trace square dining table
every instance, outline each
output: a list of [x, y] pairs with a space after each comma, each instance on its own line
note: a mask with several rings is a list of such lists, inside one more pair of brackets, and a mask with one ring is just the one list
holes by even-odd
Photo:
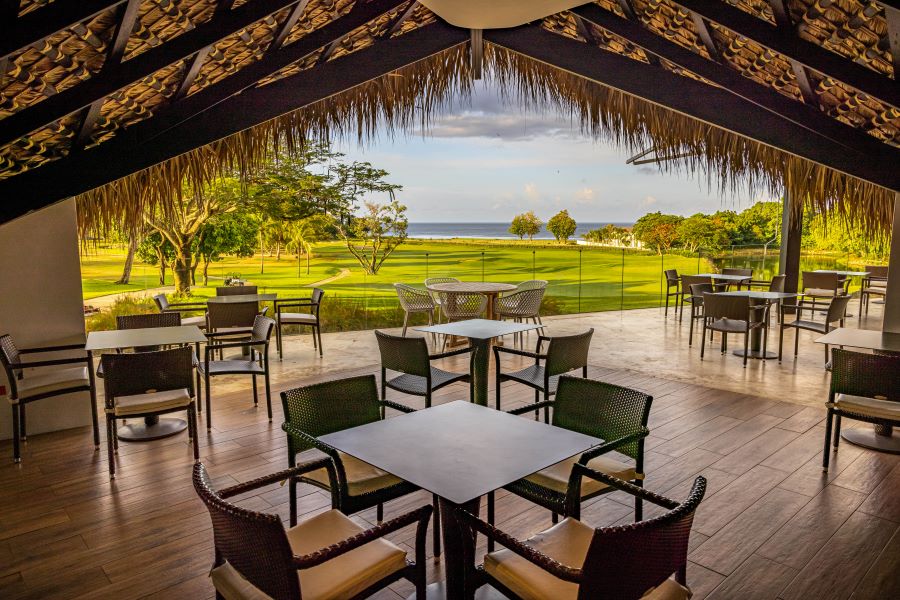
[[[736, 290], [725, 292], [719, 292], [718, 295], [749, 297], [754, 304], [761, 303], [770, 304], [797, 297], [798, 293], [783, 292], [744, 290]], [[751, 337], [747, 354], [748, 358], [765, 360], [776, 358], [778, 353], [770, 351], [763, 352], [762, 344], [763, 328], [758, 327], [751, 330]], [[758, 321], [766, 316], [754, 310], [751, 314], [751, 321]], [[744, 350], [740, 348], [733, 351], [733, 355], [744, 357]]]
[[533, 330], [544, 327], [540, 325], [485, 319], [471, 319], [467, 320], [413, 328], [417, 331], [437, 334], [463, 337], [468, 338], [473, 349], [472, 366], [472, 382], [474, 401], [481, 406], [488, 406], [488, 377], [491, 340], [501, 336]]
[[465, 556], [474, 552], [474, 539], [466, 534], [466, 528], [457, 521], [456, 510], [465, 510], [477, 516], [481, 497], [535, 472], [603, 443], [600, 439], [464, 401], [456, 401], [321, 436], [322, 442], [432, 493], [438, 497], [443, 540], [446, 581], [441, 587], [447, 598], [461, 598], [465, 589]]
[[[184, 325], [180, 326], [126, 329], [103, 331], [95, 331], [88, 333], [85, 348], [91, 361], [93, 356], [93, 351], [106, 350], [122, 350], [150, 346], [159, 346], [195, 344], [199, 355], [199, 344], [206, 341], [206, 337], [198, 327], [193, 325]], [[117, 438], [128, 441], [150, 441], [174, 435], [186, 429], [188, 424], [184, 419], [152, 417], [144, 417], [142, 422], [125, 424], [117, 430]], [[199, 378], [197, 384], [199, 390]]]

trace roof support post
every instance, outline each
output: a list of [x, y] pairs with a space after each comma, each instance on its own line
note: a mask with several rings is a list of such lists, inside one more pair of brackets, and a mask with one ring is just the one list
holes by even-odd
[[895, 193], [890, 259], [882, 328], [883, 332], [900, 333], [900, 193]]
[[786, 187], [783, 198], [782, 225], [779, 266], [780, 273], [785, 275], [784, 292], [793, 293], [798, 292], [802, 227], [802, 218], [796, 218], [792, 200], [789, 192]]

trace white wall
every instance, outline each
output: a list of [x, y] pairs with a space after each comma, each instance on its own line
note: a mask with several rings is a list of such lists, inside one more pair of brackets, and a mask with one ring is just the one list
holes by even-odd
[[[84, 336], [83, 306], [75, 205], [74, 200], [67, 200], [0, 226], [0, 334], [9, 333], [19, 347], [43, 346], [73, 341]], [[28, 434], [39, 433], [90, 424], [89, 400], [85, 392], [35, 402], [27, 408]], [[0, 409], [0, 440], [11, 437], [11, 411], [4, 397]], [[5, 375], [0, 375], [0, 385], [7, 385]], [[60, 357], [47, 354], [47, 359]]]

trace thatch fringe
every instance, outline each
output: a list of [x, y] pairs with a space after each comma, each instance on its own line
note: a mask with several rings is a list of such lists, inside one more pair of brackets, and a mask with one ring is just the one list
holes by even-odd
[[[763, 190], [776, 197], [788, 191], [798, 215], [805, 206], [874, 235], [884, 235], [892, 226], [893, 192], [660, 107], [649, 102], [594, 83], [501, 48], [487, 44], [485, 76], [495, 82], [505, 100], [534, 109], [566, 113], [579, 121], [585, 133], [632, 152], [655, 146], [659, 155], [682, 157], [661, 163], [659, 169], [702, 173], [710, 186], [733, 192], [743, 189]], [[380, 126], [390, 134], [427, 130], [432, 119], [448, 109], [455, 98], [468, 99], [472, 86], [467, 45], [463, 44], [377, 79], [144, 170], [79, 196], [79, 224], [82, 232], [104, 232], [114, 225], [129, 230], [140, 229], [144, 210], [168, 211], [185, 187], [199, 187], [226, 173], [246, 179], [253, 174], [272, 152], [296, 152], [309, 140], [328, 140], [336, 136], [355, 136], [361, 143], [372, 139]]]

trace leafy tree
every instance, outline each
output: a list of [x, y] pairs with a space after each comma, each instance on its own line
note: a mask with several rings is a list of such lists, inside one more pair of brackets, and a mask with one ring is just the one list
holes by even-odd
[[780, 238], [782, 217], [782, 204], [778, 202], [757, 202], [737, 215], [738, 226], [743, 234], [744, 243], [762, 244], [776, 238]]
[[522, 239], [526, 236], [531, 240], [539, 233], [543, 222], [535, 215], [533, 211], [528, 212], [517, 215], [513, 218], [509, 231], [511, 233]]
[[365, 209], [363, 214], [350, 219], [349, 225], [338, 223], [338, 229], [349, 250], [367, 273], [374, 276], [391, 253], [404, 242], [407, 236], [408, 221], [405, 214], [406, 207], [395, 200], [387, 204], [365, 203]]
[[665, 215], [659, 212], [647, 214], [638, 219], [632, 230], [635, 238], [641, 241], [649, 248], [660, 254], [668, 252], [678, 239], [677, 228], [683, 218], [676, 215]]
[[[210, 262], [219, 261], [223, 255], [233, 255], [241, 257], [251, 257], [254, 253], [258, 228], [258, 223], [252, 216], [242, 212], [229, 212], [214, 217], [208, 222], [202, 226], [196, 240], [193, 250], [203, 263], [203, 285], [208, 286], [208, 270]], [[198, 261], [194, 260], [192, 276], [192, 283], [196, 284], [196, 270]]]
[[142, 262], [158, 267], [159, 277], [159, 285], [164, 287], [167, 268], [174, 259], [175, 255], [174, 249], [170, 242], [157, 231], [155, 231], [145, 236], [144, 236], [137, 248], [135, 252]]
[[589, 231], [582, 236], [585, 240], [597, 243], [608, 244], [616, 242], [624, 245], [628, 242], [631, 234], [627, 228], [619, 227], [612, 224], [607, 224], [601, 228]]
[[719, 250], [730, 243], [728, 235], [714, 221], [712, 217], [702, 213], [698, 213], [681, 221], [677, 226], [677, 232], [678, 242], [691, 253], [695, 252], [700, 249]]
[[298, 260], [298, 277], [300, 273], [300, 258], [304, 253], [306, 257], [306, 274], [310, 274], [310, 262], [313, 252], [313, 245], [318, 242], [334, 238], [337, 231], [334, 225], [334, 221], [325, 215], [315, 215], [292, 223], [288, 233], [288, 249], [295, 249]]
[[563, 210], [550, 218], [547, 224], [547, 228], [554, 236], [558, 242], [565, 243], [575, 232], [577, 228], [577, 223], [569, 214], [567, 210]]

